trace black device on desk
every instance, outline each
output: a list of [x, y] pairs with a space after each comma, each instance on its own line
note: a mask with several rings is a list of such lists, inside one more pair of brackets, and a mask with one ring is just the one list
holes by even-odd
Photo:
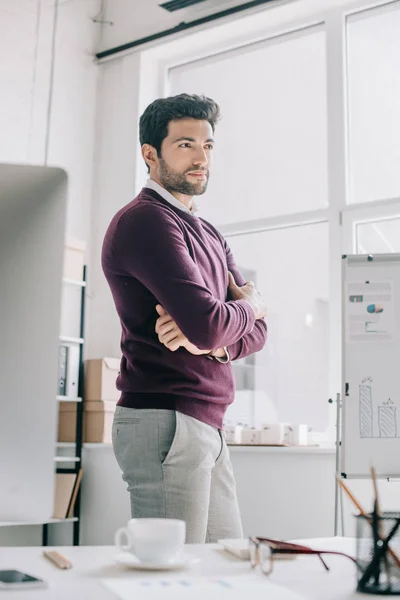
[[47, 587], [47, 583], [43, 580], [34, 577], [30, 575], [17, 570], [0, 570], [0, 590], [20, 589], [24, 589], [41, 588]]

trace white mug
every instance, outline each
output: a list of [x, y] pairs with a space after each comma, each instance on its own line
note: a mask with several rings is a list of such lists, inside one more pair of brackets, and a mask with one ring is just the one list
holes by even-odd
[[[125, 527], [119, 528], [115, 534], [115, 544], [119, 551], [133, 553], [141, 562], [163, 562], [173, 560], [182, 554], [184, 546], [186, 533], [186, 524], [184, 521], [172, 519], [145, 518], [143, 519], [131, 519]], [[125, 536], [127, 543], [122, 543]]]

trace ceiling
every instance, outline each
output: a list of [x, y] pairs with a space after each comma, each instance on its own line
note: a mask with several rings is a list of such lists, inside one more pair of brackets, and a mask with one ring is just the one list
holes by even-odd
[[[206, 18], [221, 12], [237, 9], [249, 4], [252, 0], [190, 0], [197, 2], [193, 5], [170, 12], [162, 7], [169, 0], [105, 0], [104, 9], [101, 19], [104, 23], [103, 42], [101, 46], [101, 50], [107, 49], [143, 39], [174, 28], [183, 23], [189, 23]], [[233, 17], [239, 18], [245, 14], [264, 10], [270, 6], [292, 2], [297, 0], [253, 0], [253, 6], [245, 10], [238, 11]], [[215, 24], [216, 20], [210, 23]]]

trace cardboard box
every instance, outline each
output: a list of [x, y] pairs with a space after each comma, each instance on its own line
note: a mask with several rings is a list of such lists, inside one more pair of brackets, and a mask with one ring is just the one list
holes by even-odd
[[58, 442], [75, 442], [76, 434], [76, 411], [77, 413], [76, 403], [70, 402], [60, 402], [59, 405], [58, 432]]
[[109, 401], [91, 401], [86, 403], [85, 407], [84, 422], [84, 441], [94, 443], [112, 443], [112, 426], [116, 403]]
[[83, 270], [85, 258], [86, 243], [82, 241], [70, 238], [65, 242], [63, 276], [68, 279], [81, 281], [83, 277]]
[[120, 396], [120, 392], [116, 387], [116, 379], [118, 375], [120, 366], [120, 359], [116, 358], [105, 357], [100, 359], [94, 359], [85, 361], [85, 401], [92, 401], [98, 400], [118, 402]]
[[[116, 402], [112, 401], [87, 401], [85, 405], [83, 424], [83, 441], [93, 443], [112, 443], [112, 426], [114, 414], [116, 406]], [[76, 403], [70, 403], [60, 402], [59, 418], [58, 437], [58, 442], [74, 442], [76, 430]]]

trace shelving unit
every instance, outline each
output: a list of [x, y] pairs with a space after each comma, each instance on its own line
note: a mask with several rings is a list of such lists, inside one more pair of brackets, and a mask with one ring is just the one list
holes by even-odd
[[[79, 367], [77, 397], [58, 395], [56, 397], [56, 402], [67, 402], [76, 403], [77, 408], [76, 415], [76, 435], [75, 442], [63, 443], [56, 442], [56, 448], [66, 448], [71, 449], [72, 454], [67, 456], [55, 456], [54, 461], [57, 466], [56, 473], [69, 473], [78, 475], [82, 465], [83, 425], [84, 397], [84, 341], [85, 319], [85, 290], [87, 283], [87, 267], [85, 266], [83, 270], [83, 277], [81, 281], [65, 278], [63, 278], [63, 286], [73, 286], [81, 288], [80, 307], [79, 337], [63, 336], [59, 336], [59, 342], [68, 345], [79, 345]], [[51, 519], [47, 522], [42, 524], [42, 545], [47, 547], [48, 543], [49, 526], [61, 523], [73, 523], [73, 545], [79, 545], [80, 531], [80, 499], [81, 493], [79, 489], [75, 504], [73, 518], [57, 519]], [[62, 464], [69, 465], [74, 464], [74, 467], [65, 468]]]
[[84, 338], [80, 337], [81, 338], [77, 338], [66, 336], [60, 336], [59, 339], [59, 341], [64, 343], [71, 344], [83, 345], [84, 343]]
[[[6, 522], [0, 522], [0, 527], [6, 527], [21, 526], [21, 524], [27, 526], [39, 526], [37, 525], [43, 526], [44, 524], [43, 522], [33, 521], [22, 522], [20, 521], [8, 521]], [[71, 518], [59, 519], [54, 518], [50, 519], [46, 522], [47, 525], [51, 524], [62, 523], [72, 523], [78, 520], [75, 516]]]

